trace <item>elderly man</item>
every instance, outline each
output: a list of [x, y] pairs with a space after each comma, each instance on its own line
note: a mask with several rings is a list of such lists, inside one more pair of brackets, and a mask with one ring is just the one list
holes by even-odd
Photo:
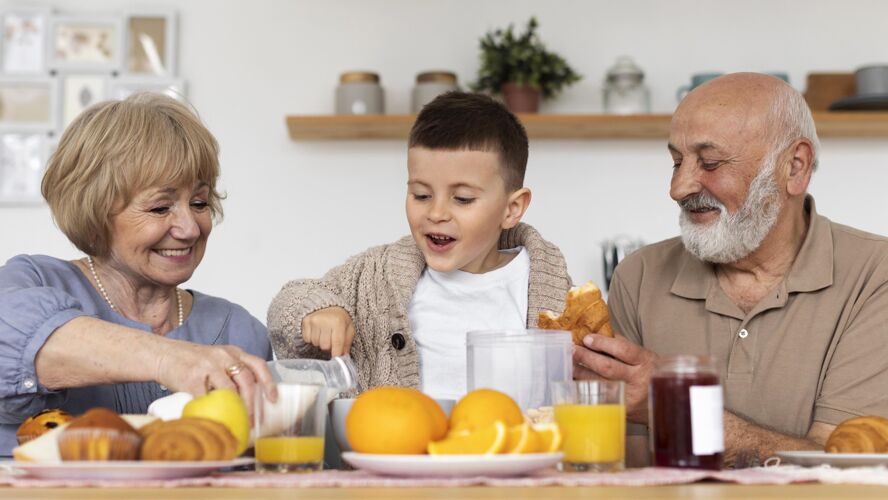
[[[816, 212], [813, 198], [806, 193], [816, 163], [819, 144], [810, 111], [801, 95], [781, 80], [760, 74], [740, 73], [717, 78], [697, 88], [684, 99], [673, 116], [668, 147], [674, 163], [670, 195], [679, 204], [681, 236], [645, 247], [624, 260], [616, 270], [609, 296], [612, 324], [624, 337], [589, 335], [575, 355], [577, 378], [597, 375], [626, 381], [627, 408], [631, 422], [648, 423], [647, 394], [651, 371], [659, 355], [706, 354], [717, 358], [724, 390], [725, 458], [729, 462], [739, 453], [765, 458], [778, 450], [820, 449], [836, 424], [854, 416], [870, 414], [888, 416], [888, 239], [831, 222]], [[630, 437], [630, 453], [639, 443]]]

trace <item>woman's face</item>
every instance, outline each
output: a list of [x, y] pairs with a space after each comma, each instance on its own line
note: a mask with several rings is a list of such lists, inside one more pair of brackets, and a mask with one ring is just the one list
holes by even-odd
[[110, 264], [136, 283], [164, 286], [176, 286], [188, 280], [201, 261], [212, 226], [211, 212], [208, 206], [209, 188], [206, 183], [200, 182], [193, 186], [163, 187], [148, 188], [136, 194], [122, 212], [112, 218], [112, 229], [110, 251]]

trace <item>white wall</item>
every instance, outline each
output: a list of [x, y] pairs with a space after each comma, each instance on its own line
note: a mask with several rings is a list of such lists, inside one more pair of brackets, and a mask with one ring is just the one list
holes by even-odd
[[[549, 112], [598, 112], [601, 106], [600, 85], [605, 71], [620, 54], [633, 55], [646, 72], [655, 112], [673, 110], [675, 89], [697, 71], [788, 71], [792, 83], [802, 91], [807, 71], [847, 71], [869, 62], [888, 62], [888, 3], [876, 0], [717, 0], [547, 0], [453, 0], [436, 2], [413, 0], [186, 0], [142, 4], [172, 6], [180, 13], [180, 73], [188, 82], [191, 100], [221, 144], [226, 218], [215, 230], [204, 262], [187, 286], [239, 302], [264, 321], [269, 301], [288, 278], [316, 276], [369, 246], [391, 241], [408, 232], [403, 211], [406, 146], [400, 141], [292, 142], [284, 125], [284, 115], [331, 113], [338, 74], [343, 70], [369, 68], [381, 73], [391, 113], [406, 113], [415, 73], [434, 68], [454, 69], [463, 83], [473, 79], [477, 64], [477, 39], [487, 30], [538, 15], [544, 40], [568, 59], [586, 78], [544, 109]], [[564, 250], [574, 281], [601, 280], [599, 242], [621, 232], [653, 241], [677, 234], [677, 212], [667, 193], [671, 162], [662, 141], [532, 141], [527, 180], [535, 198], [526, 219]], [[826, 140], [813, 187], [821, 211], [835, 220], [888, 235], [888, 201], [883, 193], [888, 183], [888, 143], [883, 140]], [[79, 255], [54, 227], [46, 207], [0, 208], [0, 261], [20, 253], [44, 253], [72, 259]], [[114, 0], [54, 1], [53, 6], [83, 10], [120, 10], [132, 3]]]

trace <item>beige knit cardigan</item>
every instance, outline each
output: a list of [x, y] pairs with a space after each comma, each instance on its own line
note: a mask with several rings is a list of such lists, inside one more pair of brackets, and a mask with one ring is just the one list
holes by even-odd
[[[301, 324], [304, 316], [326, 307], [339, 306], [348, 311], [354, 322], [356, 335], [350, 351], [357, 368], [359, 389], [363, 390], [383, 385], [393, 385], [420, 388], [420, 374], [418, 350], [409, 328], [407, 308], [419, 279], [426, 265], [424, 258], [410, 235], [392, 244], [375, 247], [350, 258], [346, 263], [331, 270], [322, 279], [308, 279], [289, 281], [271, 302], [267, 323], [272, 344], [278, 358], [327, 358], [327, 354], [304, 342], [301, 336]], [[503, 232], [498, 247], [504, 249], [525, 246], [530, 258], [527, 326], [537, 326], [538, 313], [543, 310], [563, 311], [565, 294], [572, 284], [562, 254], [556, 246], [543, 239], [535, 229], [525, 223]]]

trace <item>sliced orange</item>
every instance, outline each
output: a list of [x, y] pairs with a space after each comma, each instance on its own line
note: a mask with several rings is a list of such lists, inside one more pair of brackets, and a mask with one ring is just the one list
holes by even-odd
[[540, 448], [540, 438], [537, 432], [527, 423], [513, 426], [508, 429], [506, 446], [503, 452], [510, 454], [537, 453]]
[[427, 452], [431, 455], [459, 455], [463, 454], [480, 455], [490, 455], [502, 452], [506, 446], [508, 430], [502, 421], [495, 421], [493, 424], [468, 433], [453, 434], [442, 440], [429, 443]]
[[545, 453], [556, 452], [560, 450], [562, 442], [562, 437], [558, 425], [554, 423], [548, 423], [544, 424], [534, 424], [533, 428], [536, 432], [539, 439], [539, 443], [538, 452]]

